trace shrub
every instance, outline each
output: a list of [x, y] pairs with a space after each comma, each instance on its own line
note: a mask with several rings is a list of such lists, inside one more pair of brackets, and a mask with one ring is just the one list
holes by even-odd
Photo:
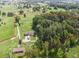
[[25, 12], [23, 16], [26, 17], [26, 16]]
[[0, 16], [1, 14], [1, 9], [0, 11]]
[[21, 15], [25, 12], [22, 10], [20, 10], [19, 13]]
[[6, 16], [6, 13], [4, 12], [2, 12], [2, 16]]
[[0, 23], [2, 21], [1, 17], [0, 19]]
[[7, 16], [9, 17], [13, 17], [14, 15], [14, 13], [10, 12], [8, 12]]

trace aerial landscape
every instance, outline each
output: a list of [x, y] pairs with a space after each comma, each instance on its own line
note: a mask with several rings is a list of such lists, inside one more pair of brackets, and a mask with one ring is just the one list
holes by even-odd
[[0, 58], [79, 58], [79, 0], [0, 0]]

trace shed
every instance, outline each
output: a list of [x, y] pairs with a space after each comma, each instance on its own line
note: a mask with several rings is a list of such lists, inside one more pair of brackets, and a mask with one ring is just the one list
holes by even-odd
[[25, 54], [25, 49], [23, 48], [13, 48], [12, 52], [13, 56], [19, 56], [17, 57], [21, 56], [24, 56]]

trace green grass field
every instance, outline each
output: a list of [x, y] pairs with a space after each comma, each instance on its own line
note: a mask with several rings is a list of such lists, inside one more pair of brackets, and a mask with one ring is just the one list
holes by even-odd
[[13, 19], [8, 17], [4, 17], [6, 18], [3, 18], [3, 22], [7, 23], [6, 24], [6, 25], [1, 24], [0, 29], [0, 41], [3, 40], [5, 40], [9, 38], [13, 35], [14, 35], [14, 31], [13, 27], [12, 23], [13, 25]]
[[[16, 30], [14, 29], [14, 20], [13, 20], [14, 18], [13, 17], [6, 17], [6, 16], [5, 17], [0, 16], [2, 19], [5, 19], [3, 21], [5, 21], [6, 25], [3, 25], [0, 27], [0, 41], [4, 41], [3, 43], [1, 42], [1, 44], [0, 44], [0, 57], [10, 57], [9, 54], [12, 53], [11, 51], [14, 47], [17, 47], [18, 44], [18, 40], [16, 39], [15, 40], [10, 40], [11, 37], [13, 36], [16, 35], [15, 31], [16, 32]], [[22, 31], [21, 32], [22, 37], [24, 38], [23, 35], [26, 32], [31, 30], [31, 26], [32, 26], [32, 19], [34, 17], [34, 15], [36, 15], [36, 13], [28, 12], [26, 13], [27, 16], [26, 17], [25, 19], [21, 14], [20, 17], [22, 19], [20, 21], [23, 24], [21, 26]], [[4, 12], [5, 10], [6, 12], [11, 12], [12, 10], [14, 10], [13, 8], [11, 8], [11, 6], [4, 6], [3, 9], [1, 9]], [[19, 10], [16, 10], [14, 12]], [[7, 8], [7, 7], [9, 7]], [[34, 38], [33, 38], [34, 39]], [[5, 41], [6, 40], [6, 41]]]

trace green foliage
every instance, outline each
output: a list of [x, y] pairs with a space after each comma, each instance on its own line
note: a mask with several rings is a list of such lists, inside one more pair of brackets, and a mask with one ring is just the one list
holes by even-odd
[[34, 7], [33, 6], [33, 11], [36, 12], [36, 11], [40, 11], [40, 7], [38, 6]]
[[24, 13], [23, 9], [22, 11], [21, 9], [19, 12], [20, 15], [23, 15]]
[[14, 15], [14, 13], [10, 12], [8, 12], [7, 15], [9, 17], [13, 17]]
[[[72, 12], [63, 12], [65, 13], [61, 12], [52, 12], [50, 13], [49, 13], [41, 15], [35, 16], [33, 19], [33, 24], [32, 29], [36, 31], [38, 38], [39, 36], [39, 40], [38, 40], [36, 45], [40, 50], [41, 48], [42, 53], [44, 56], [45, 57], [66, 57], [66, 53], [70, 47], [72, 47], [76, 45], [76, 42], [79, 40], [76, 38], [79, 38], [78, 36], [79, 34], [79, 30], [75, 30], [78, 29], [79, 29], [78, 27], [79, 27], [78, 25], [79, 23], [78, 16], [79, 18], [78, 14], [77, 16], [73, 14], [75, 13], [72, 14]], [[49, 49], [45, 49], [47, 50], [45, 51], [42, 46], [44, 45], [42, 44], [46, 42], [48, 42], [48, 47], [47, 48]], [[48, 50], [48, 55], [47, 53], [44, 53]], [[54, 50], [52, 53], [52, 48]], [[60, 54], [58, 53], [61, 52]]]
[[6, 13], [4, 12], [2, 12], [2, 16], [6, 16]]
[[67, 57], [69, 58], [73, 58], [71, 57], [75, 58], [79, 58], [79, 52], [78, 54], [79, 50], [79, 46], [78, 45], [76, 46], [72, 48], [71, 47], [68, 53], [67, 51]]
[[1, 14], [1, 9], [0, 11], [0, 16]]

